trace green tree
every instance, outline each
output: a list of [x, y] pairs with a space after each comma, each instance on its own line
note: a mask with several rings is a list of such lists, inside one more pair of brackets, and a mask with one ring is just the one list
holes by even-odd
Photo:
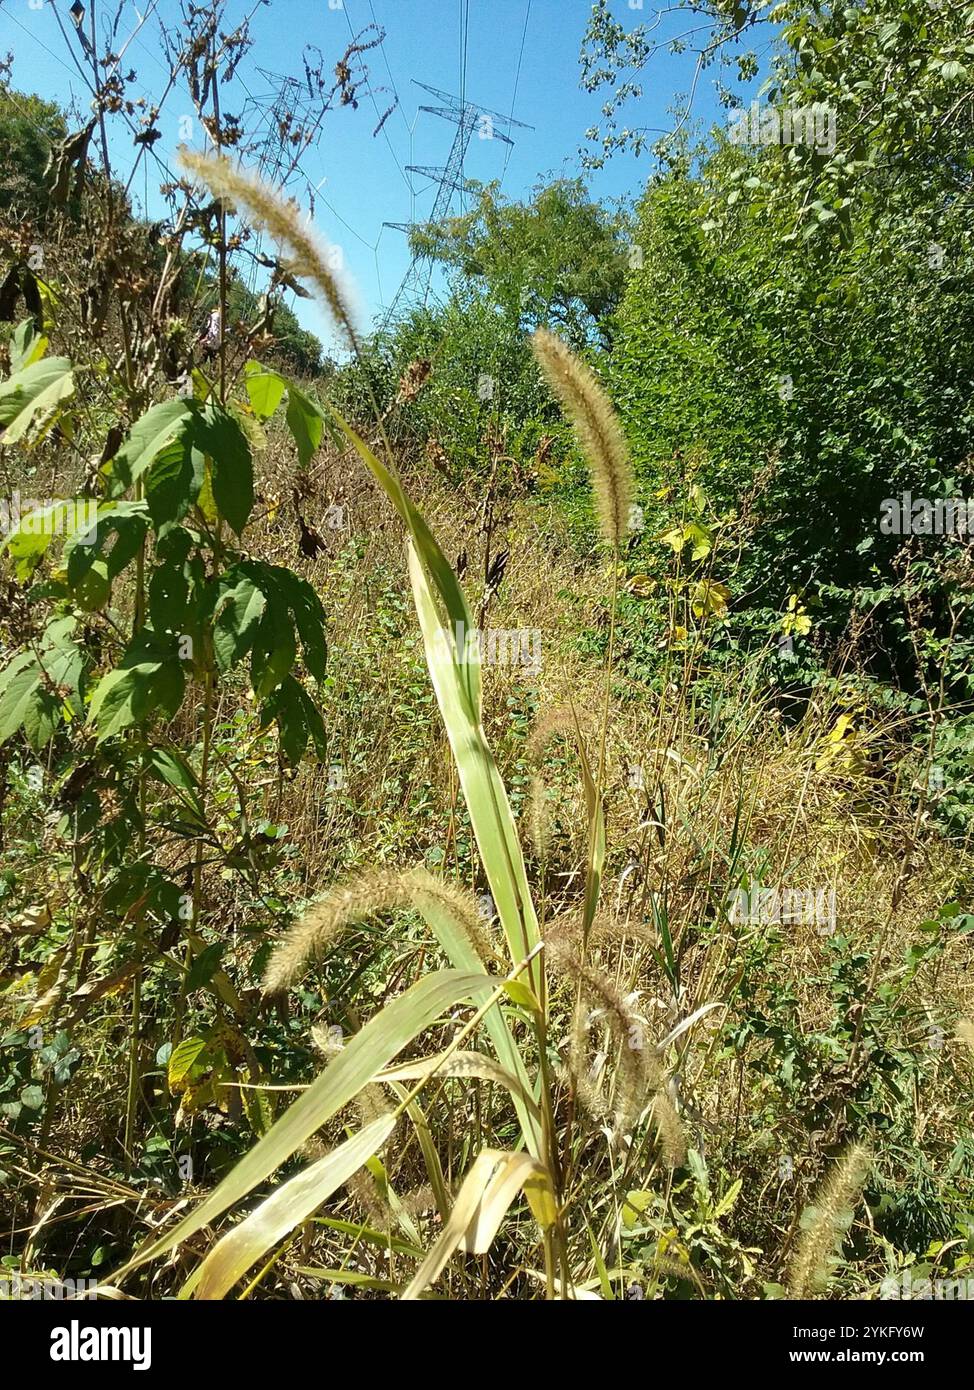
[[557, 331], [579, 347], [595, 337], [608, 342], [610, 317], [622, 295], [628, 261], [628, 218], [589, 197], [583, 180], [561, 180], [536, 188], [530, 203], [514, 203], [503, 198], [496, 183], [480, 188], [477, 203], [467, 215], [413, 233], [412, 250], [428, 254], [479, 285], [508, 318], [525, 329], [545, 326]]
[[45, 171], [52, 147], [66, 137], [67, 127], [63, 114], [57, 106], [35, 95], [13, 92], [9, 87], [0, 85], [0, 211], [6, 212], [15, 207], [22, 212], [36, 215], [46, 207], [48, 193], [45, 183]]

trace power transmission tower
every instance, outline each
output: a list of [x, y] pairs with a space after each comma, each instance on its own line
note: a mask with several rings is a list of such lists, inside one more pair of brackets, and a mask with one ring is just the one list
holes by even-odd
[[[429, 229], [440, 225], [449, 214], [454, 194], [463, 192], [465, 186], [464, 167], [467, 151], [475, 131], [481, 139], [498, 139], [511, 146], [515, 142], [498, 127], [534, 129], [524, 123], [456, 97], [424, 83], [414, 83], [446, 104], [441, 106], [420, 105], [420, 110], [447, 119], [458, 126], [445, 167], [406, 165], [407, 170], [433, 179], [439, 184], [430, 216], [426, 223], [384, 223], [389, 227], [409, 233], [419, 226]], [[425, 306], [428, 298], [434, 258], [427, 254], [414, 254], [401, 284], [382, 321], [383, 330], [392, 322], [403, 305], [414, 302]]]
[[[325, 90], [318, 72], [310, 67], [305, 56], [306, 82], [259, 66], [255, 70], [270, 86], [270, 92], [255, 95], [249, 91], [243, 108], [254, 132], [246, 151], [251, 162], [255, 162], [258, 175], [276, 188], [290, 191], [299, 178], [304, 181], [313, 217], [316, 195], [321, 185], [314, 186], [302, 169], [300, 161], [309, 148], [318, 144], [321, 124], [332, 95]], [[264, 234], [257, 232], [253, 245], [254, 254], [249, 275], [249, 289], [254, 290], [263, 261], [260, 257]]]

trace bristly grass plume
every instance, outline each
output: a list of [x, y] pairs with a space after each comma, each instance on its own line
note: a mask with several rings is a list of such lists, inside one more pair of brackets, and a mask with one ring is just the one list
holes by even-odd
[[840, 1159], [822, 1189], [813, 1207], [808, 1210], [808, 1221], [790, 1270], [789, 1289], [792, 1298], [800, 1300], [812, 1293], [822, 1291], [828, 1283], [830, 1258], [851, 1222], [854, 1207], [868, 1175], [872, 1160], [872, 1152], [866, 1144], [854, 1144]]
[[533, 334], [532, 346], [545, 377], [573, 425], [591, 470], [596, 507], [603, 535], [612, 545], [619, 546], [628, 533], [633, 491], [633, 476], [628, 446], [613, 407], [596, 376], [557, 336], [543, 328]]
[[372, 870], [344, 885], [333, 888], [311, 905], [280, 941], [266, 967], [263, 984], [265, 994], [278, 994], [298, 980], [308, 960], [322, 957], [347, 927], [387, 912], [420, 908], [423, 900], [432, 900], [448, 912], [482, 960], [491, 959], [493, 951], [480, 926], [476, 901], [463, 889], [437, 878], [419, 867], [408, 871]]
[[185, 169], [206, 184], [215, 196], [245, 210], [278, 241], [291, 251], [287, 267], [297, 277], [310, 281], [319, 289], [335, 320], [346, 336], [349, 346], [357, 353], [360, 349], [360, 341], [347, 301], [347, 293], [340, 285], [334, 270], [329, 264], [329, 249], [308, 231], [295, 206], [282, 201], [278, 193], [262, 180], [243, 171], [224, 156], [206, 156], [181, 148], [178, 159]]

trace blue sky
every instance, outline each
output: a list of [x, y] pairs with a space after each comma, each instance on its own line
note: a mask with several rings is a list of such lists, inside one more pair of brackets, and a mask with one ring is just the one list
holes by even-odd
[[[522, 121], [534, 129], [516, 129], [513, 149], [498, 140], [473, 138], [464, 172], [483, 182], [501, 177], [506, 195], [523, 198], [541, 177], [580, 173], [579, 150], [586, 129], [598, 121], [601, 99], [580, 89], [578, 55], [591, 0], [340, 0], [275, 0], [258, 8], [252, 25], [256, 42], [240, 66], [239, 81], [225, 91], [223, 108], [239, 115], [243, 102], [266, 95], [272, 85], [258, 69], [301, 77], [303, 45], [317, 44], [330, 70], [353, 35], [375, 22], [386, 32], [384, 44], [367, 55], [372, 96], [326, 115], [321, 143], [301, 161], [307, 179], [321, 186], [314, 219], [323, 235], [340, 246], [366, 321], [392, 298], [410, 261], [404, 233], [382, 227], [385, 221], [423, 220], [430, 212], [435, 189], [424, 176], [404, 173], [406, 164], [437, 166], [445, 162], [456, 127], [418, 107], [438, 102], [413, 84], [416, 79], [456, 95], [463, 82], [466, 100]], [[14, 51], [13, 86], [86, 110], [91, 99], [68, 55], [49, 0], [0, 0], [0, 52]], [[630, 123], [651, 127], [669, 127], [674, 103], [689, 90], [695, 58], [689, 53], [655, 57]], [[153, 16], [135, 35], [125, 53], [123, 67], [135, 69], [137, 80], [129, 94], [158, 98], [167, 75], [158, 38], [158, 21], [171, 24], [179, 9], [178, 0], [157, 0]], [[606, 197], [637, 197], [650, 172], [650, 157], [617, 156], [590, 178], [593, 193]], [[180, 140], [180, 118], [193, 113], [184, 87], [170, 92], [162, 109], [154, 153], [171, 165]], [[151, 216], [162, 212], [154, 187], [163, 176], [157, 164], [147, 159], [131, 190]], [[711, 71], [704, 74], [694, 97], [694, 117], [706, 124], [722, 119]], [[126, 0], [115, 44], [116, 53], [153, 1]], [[112, 159], [127, 174], [137, 153], [123, 126], [112, 135]], [[614, 0], [614, 14], [629, 25], [651, 17], [650, 0], [642, 13], [627, 0]], [[299, 303], [301, 318], [331, 346], [331, 334], [314, 308]], [[372, 135], [378, 116], [395, 97], [400, 101], [378, 136]], [[229, 14], [235, 21], [254, 6], [254, 0], [231, 0]], [[687, 27], [686, 13], [668, 18], [671, 33]], [[190, 144], [203, 149], [206, 137], [197, 123]], [[56, 0], [69, 33], [68, 0]], [[465, 47], [461, 43], [461, 16], [469, 12]], [[100, 10], [114, 12], [114, 1], [100, 0]], [[465, 79], [460, 68], [466, 47]]]

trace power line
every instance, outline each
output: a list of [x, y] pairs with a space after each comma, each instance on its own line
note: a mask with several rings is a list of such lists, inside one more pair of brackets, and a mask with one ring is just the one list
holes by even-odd
[[[526, 10], [515, 77], [510, 114], [513, 118], [517, 97], [522, 63], [525, 47], [525, 43], [533, 0], [527, 0]], [[513, 147], [511, 146], [507, 151], [500, 181], [502, 186], [506, 174]]]
[[[411, 198], [413, 194], [412, 186], [393, 147], [385, 125], [385, 119], [380, 111], [366, 68], [365, 73], [365, 80], [368, 92], [380, 123], [383, 136], [399, 170], [401, 176], [410, 192]], [[345, 14], [350, 34], [354, 42], [356, 36], [350, 16], [346, 7]], [[393, 87], [394, 95], [398, 106], [398, 95]], [[376, 22], [376, 32], [382, 32]], [[379, 46], [384, 50], [384, 40]]]
[[[460, 100], [461, 106], [466, 105], [466, 78], [469, 32], [469, 0], [459, 0], [459, 66]], [[459, 197], [460, 212], [464, 212], [464, 159], [466, 151], [465, 145], [460, 158]]]
[[[380, 46], [385, 64], [389, 77], [398, 110], [408, 133], [411, 134], [409, 125], [400, 101], [398, 92], [391, 68], [386, 50], [385, 41]], [[373, 23], [378, 30], [379, 27], [374, 7], [373, 0], [368, 0]]]
[[[422, 105], [419, 110], [445, 118], [458, 127], [445, 167], [433, 169], [410, 165], [408, 170], [436, 180], [438, 189], [430, 217], [424, 225], [428, 229], [440, 226], [448, 214], [453, 196], [463, 189], [462, 169], [467, 148], [477, 125], [483, 120], [491, 121], [492, 138], [511, 144], [511, 137], [496, 127], [524, 126], [521, 122], [455, 97], [425, 83], [415, 82], [420, 87], [446, 104], [439, 106]], [[387, 309], [383, 321], [383, 328], [393, 321], [400, 304], [416, 297], [424, 306], [428, 299], [434, 257], [427, 251], [416, 251], [394, 299]], [[385, 225], [407, 232], [415, 231], [415, 224], [389, 223]]]

